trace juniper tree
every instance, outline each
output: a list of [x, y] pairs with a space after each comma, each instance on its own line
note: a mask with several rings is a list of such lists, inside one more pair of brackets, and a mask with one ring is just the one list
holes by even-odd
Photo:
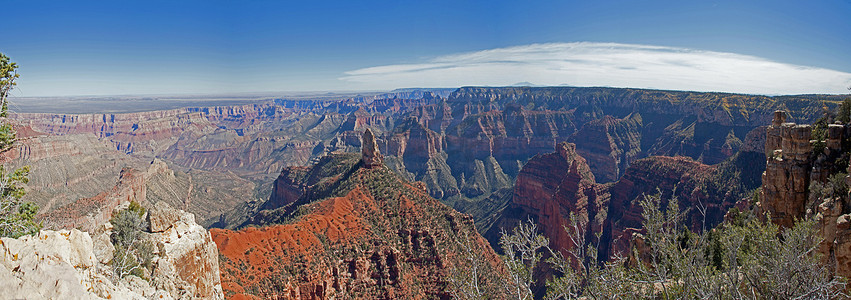
[[[41, 224], [35, 222], [34, 217], [39, 208], [36, 204], [20, 200], [25, 194], [24, 184], [28, 182], [29, 167], [24, 167], [9, 171], [4, 166], [0, 166], [0, 237], [15, 237], [35, 233], [41, 228]], [[17, 71], [17, 64], [11, 61], [9, 57], [0, 52], [0, 154], [13, 148], [16, 138], [15, 130], [7, 118], [8, 114], [8, 94], [15, 87], [18, 76]]]

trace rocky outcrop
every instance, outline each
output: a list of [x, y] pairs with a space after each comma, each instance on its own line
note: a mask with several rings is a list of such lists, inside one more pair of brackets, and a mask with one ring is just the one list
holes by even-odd
[[0, 290], [4, 298], [19, 299], [145, 299], [140, 293], [131, 290], [127, 285], [115, 284], [111, 281], [112, 277], [98, 270], [98, 262], [93, 251], [93, 242], [88, 233], [74, 229], [58, 231], [41, 231], [35, 236], [27, 236], [16, 239], [6, 238], [0, 239]]
[[18, 141], [18, 146], [2, 154], [7, 168], [29, 166], [30, 170], [27, 194], [23, 200], [36, 202], [44, 213], [83, 198], [94, 197], [107, 186], [113, 185], [124, 166], [140, 169], [146, 166], [149, 161], [136, 157], [128, 156], [124, 152], [115, 150], [109, 142], [103, 141], [91, 134], [72, 134], [63, 136], [43, 135], [32, 136]]
[[[262, 213], [269, 217], [274, 213], [283, 224], [244, 228], [238, 231], [213, 229], [212, 234], [222, 256], [221, 270], [224, 290], [228, 297], [254, 296], [262, 298], [291, 299], [323, 299], [341, 297], [366, 298], [447, 298], [449, 273], [455, 268], [471, 268], [475, 262], [481, 268], [480, 287], [495, 297], [500, 297], [505, 273], [497, 256], [475, 230], [472, 219], [455, 211], [429, 196], [420, 188], [402, 179], [386, 168], [359, 167], [360, 155], [335, 154], [324, 158], [316, 165], [299, 173], [304, 175], [297, 182], [299, 186], [308, 186], [307, 190], [296, 202], [300, 214], [292, 215], [296, 210], [278, 209]], [[476, 251], [474, 261], [467, 261], [467, 251]]]
[[515, 184], [513, 199], [504, 211], [503, 216], [490, 230], [486, 235], [491, 241], [498, 240], [501, 229], [513, 227], [529, 218], [536, 220], [545, 236], [549, 238], [552, 249], [559, 249], [565, 253], [575, 247], [568, 235], [577, 233], [566, 232], [565, 228], [571, 228], [570, 215], [573, 214], [581, 224], [588, 224], [588, 232], [580, 232], [581, 235], [593, 236], [593, 234], [602, 232], [603, 219], [598, 219], [598, 212], [604, 219], [607, 197], [598, 194], [600, 190], [585, 159], [578, 155], [575, 144], [560, 143], [555, 153], [539, 155], [531, 159], [522, 169]]
[[170, 207], [167, 203], [159, 202], [149, 208], [148, 217], [150, 228], [147, 238], [157, 248], [156, 257], [153, 261], [152, 282], [156, 289], [165, 291], [181, 298], [224, 299], [219, 274], [218, 250], [207, 230], [195, 223], [194, 215]]
[[344, 122], [340, 126], [338, 130], [342, 132], [351, 131], [360, 131], [371, 128], [387, 128], [388, 117], [384, 115], [367, 112], [365, 108], [362, 106], [355, 111], [349, 114]]
[[288, 206], [294, 203], [306, 192], [307, 186], [301, 183], [303, 174], [307, 173], [308, 168], [302, 167], [292, 167], [288, 168], [285, 168], [274, 182], [272, 192], [268, 201], [267, 201], [259, 208], [262, 210], [275, 209]]
[[795, 220], [804, 216], [810, 182], [810, 175], [812, 167], [812, 162], [810, 158], [812, 151], [810, 140], [812, 130], [809, 125], [799, 125], [785, 122], [785, 113], [778, 111], [766, 132], [766, 144], [765, 148], [767, 160], [766, 169], [762, 177], [763, 184], [760, 197], [762, 209], [770, 213], [773, 222], [784, 226], [791, 227]]
[[684, 217], [685, 225], [697, 233], [707, 228], [712, 228], [723, 220], [725, 214], [745, 193], [756, 186], [746, 187], [738, 176], [743, 172], [730, 161], [717, 165], [706, 165], [686, 157], [674, 157], [654, 156], [635, 161], [626, 171], [623, 177], [607, 189], [610, 198], [607, 210], [607, 217], [601, 245], [601, 257], [608, 257], [618, 253], [625, 256], [629, 254], [630, 244], [634, 234], [642, 232], [642, 209], [639, 203], [643, 196], [661, 193], [662, 207], [666, 207], [671, 199], [677, 198], [680, 209], [688, 212]]
[[[522, 220], [533, 219], [540, 227], [542, 232], [548, 237], [553, 248], [565, 251], [576, 247], [569, 236], [576, 233], [570, 225], [571, 213], [582, 224], [588, 225], [579, 234], [584, 236], [587, 242], [597, 247], [601, 259], [617, 254], [628, 255], [631, 240], [642, 231], [642, 210], [639, 203], [643, 196], [661, 193], [664, 207], [672, 198], [677, 197], [681, 209], [688, 212], [685, 216], [686, 225], [696, 231], [711, 228], [723, 220], [725, 214], [746, 192], [756, 188], [758, 183], [747, 182], [741, 178], [759, 168], [750, 164], [749, 157], [735, 156], [720, 164], [709, 166], [686, 157], [673, 157], [655, 156], [636, 160], [625, 170], [625, 174], [616, 182], [607, 184], [597, 184], [590, 168], [573, 144], [561, 143], [555, 153], [536, 156], [525, 165], [518, 176], [514, 186], [514, 192], [505, 208], [501, 209], [497, 221], [489, 228], [485, 235], [494, 246], [498, 242], [501, 231], [510, 229]], [[596, 238], [599, 234], [600, 240], [598, 244]]]
[[837, 194], [842, 188], [836, 185], [843, 179], [845, 185], [851, 184], [851, 177], [839, 178], [840, 174], [851, 172], [851, 166], [847, 165], [851, 152], [847, 149], [848, 141], [851, 136], [851, 125], [838, 123], [822, 125], [823, 135], [812, 135], [813, 130], [810, 125], [799, 125], [785, 121], [786, 113], [778, 110], [773, 121], [766, 131], [765, 146], [766, 169], [762, 176], [762, 191], [757, 208], [759, 212], [766, 212], [770, 214], [772, 222], [785, 227], [793, 226], [798, 219], [813, 218], [816, 222], [816, 229], [821, 240], [816, 249], [825, 264], [838, 275], [844, 277], [851, 276], [851, 205], [851, 195]]
[[143, 234], [142, 239], [150, 241], [155, 245], [152, 271], [147, 280], [131, 275], [120, 279], [112, 274], [111, 262], [112, 254], [109, 238], [111, 225], [99, 229], [94, 241], [88, 233], [76, 229], [55, 231], [45, 230], [34, 236], [27, 236], [16, 239], [0, 238], [0, 293], [5, 298], [52, 299], [223, 299], [218, 268], [218, 252], [207, 231], [195, 223], [193, 215], [169, 207], [164, 203], [158, 203], [156, 208], [148, 211], [154, 230]]
[[[123, 168], [118, 175], [118, 180], [110, 190], [101, 192], [93, 197], [82, 198], [39, 214], [37, 218], [43, 221], [47, 229], [67, 229], [76, 228], [91, 232], [109, 220], [114, 209], [122, 203], [133, 201], [146, 205], [152, 205], [160, 200], [178, 208], [193, 211], [205, 225], [215, 222], [215, 218], [221, 215], [223, 211], [230, 209], [247, 201], [242, 195], [250, 195], [255, 187], [253, 183], [231, 174], [220, 174], [194, 170], [187, 173], [173, 170], [163, 160], [155, 159], [142, 170], [131, 168]], [[96, 189], [103, 190], [103, 186], [97, 186]]]
[[151, 206], [148, 210], [147, 216], [147, 220], [149, 227], [149, 231], [155, 233], [163, 232], [172, 227], [176, 222], [181, 221], [181, 218], [186, 217], [184, 213], [174, 209], [164, 202], [157, 202], [156, 204]]
[[[109, 191], [102, 192], [94, 197], [81, 199], [50, 211], [36, 217], [43, 220], [45, 228], [58, 229], [67, 229], [76, 228], [91, 232], [95, 231], [100, 225], [109, 221], [114, 210], [122, 203], [131, 202], [144, 203], [146, 199], [146, 172], [129, 169], [123, 169], [115, 186]], [[162, 169], [156, 164], [166, 164], [160, 161], [155, 161], [151, 171], [156, 172]]]
[[368, 127], [364, 132], [362, 136], [362, 148], [361, 146], [362, 160], [365, 167], [370, 168], [383, 166], [383, 156], [380, 152], [376, 143], [375, 138], [371, 130]]
[[511, 106], [502, 111], [498, 110], [485, 111], [478, 113], [471, 113], [479, 110], [465, 106], [464, 113], [460, 116], [456, 116], [458, 125], [449, 129], [446, 139], [448, 152], [452, 158], [461, 161], [494, 157], [499, 161], [508, 174], [516, 174], [520, 171], [516, 161], [523, 161], [537, 154], [547, 153], [553, 151], [557, 143], [564, 141], [576, 130], [577, 126], [574, 120], [573, 113], [566, 111], [536, 111], [528, 110], [518, 106]]

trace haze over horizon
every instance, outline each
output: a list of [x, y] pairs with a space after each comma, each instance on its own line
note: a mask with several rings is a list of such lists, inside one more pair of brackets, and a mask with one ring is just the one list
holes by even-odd
[[324, 1], [319, 3], [200, 1], [59, 2], [49, 1], [16, 1], [7, 3], [8, 23], [15, 24], [0, 49], [20, 65], [21, 79], [13, 97], [151, 94], [221, 94], [249, 92], [388, 90], [413, 87], [456, 87], [474, 85], [502, 86], [525, 82], [537, 85], [603, 86], [764, 94], [847, 93], [851, 82], [851, 62], [847, 58], [847, 49], [851, 49], [851, 22], [845, 21], [851, 9], [850, 1], [835, 0], [814, 2], [778, 1], [646, 2], [616, 1], [588, 3], [576, 1], [546, 1], [531, 3], [500, 1], [433, 1], [422, 3]]

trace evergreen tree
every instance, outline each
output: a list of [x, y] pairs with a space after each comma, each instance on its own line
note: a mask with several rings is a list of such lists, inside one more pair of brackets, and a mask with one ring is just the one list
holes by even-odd
[[[35, 222], [34, 218], [39, 206], [31, 202], [25, 202], [20, 199], [26, 194], [22, 185], [28, 182], [29, 167], [25, 167], [7, 172], [5, 166], [0, 166], [0, 237], [15, 237], [35, 233], [41, 228], [41, 224]], [[9, 57], [0, 52], [0, 153], [8, 151], [13, 147], [16, 140], [15, 130], [7, 118], [8, 114], [8, 94], [16, 85], [15, 81], [19, 76], [17, 72], [17, 64], [11, 61]]]

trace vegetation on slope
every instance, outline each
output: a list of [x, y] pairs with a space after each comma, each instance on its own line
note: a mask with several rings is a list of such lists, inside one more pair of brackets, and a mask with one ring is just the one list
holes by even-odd
[[[845, 280], [834, 276], [821, 264], [813, 246], [818, 244], [814, 220], [802, 220], [792, 228], [781, 231], [778, 226], [759, 219], [752, 211], [738, 212], [716, 229], [698, 234], [690, 232], [683, 224], [682, 213], [675, 198], [663, 209], [660, 195], [650, 195], [641, 200], [644, 233], [636, 239], [630, 257], [617, 257], [608, 262], [598, 263], [594, 245], [574, 247], [567, 256], [550, 247], [546, 237], [538, 235], [534, 223], [523, 224], [512, 232], [502, 234], [501, 243], [506, 251], [505, 261], [511, 274], [511, 280], [506, 283], [518, 298], [532, 298], [532, 288], [535, 278], [531, 274], [537, 263], [544, 263], [558, 271], [558, 275], [547, 281], [546, 299], [571, 299], [582, 297], [593, 299], [709, 299], [830, 299], [844, 296]], [[587, 225], [573, 219], [571, 226], [567, 229], [576, 245], [585, 245], [585, 236], [574, 234]], [[550, 258], [542, 262], [542, 253], [548, 254]], [[465, 295], [459, 289], [455, 295]]]
[[131, 202], [127, 208], [114, 213], [110, 221], [113, 226], [113, 231], [111, 237], [111, 241], [115, 249], [111, 263], [114, 276], [120, 279], [128, 275], [133, 275], [145, 279], [149, 278], [148, 274], [152, 266], [152, 262], [154, 255], [153, 246], [149, 241], [144, 239], [142, 235], [143, 231], [147, 229], [148, 224], [144, 217], [146, 212], [144, 208], [136, 202]]
[[479, 289], [496, 298], [505, 293], [497, 280], [505, 277], [498, 257], [476, 232], [471, 218], [457, 212], [429, 196], [421, 185], [408, 182], [385, 167], [364, 168], [359, 155], [333, 154], [323, 158], [311, 168], [291, 168], [281, 174], [289, 178], [287, 182], [308, 187], [297, 201], [279, 208], [264, 210], [251, 220], [251, 226], [235, 231], [214, 229], [210, 231], [221, 252], [223, 288], [228, 295], [248, 294], [263, 297], [278, 295], [299, 298], [351, 297], [356, 298], [447, 298], [454, 283], [447, 279], [450, 270], [479, 270], [472, 277]]

